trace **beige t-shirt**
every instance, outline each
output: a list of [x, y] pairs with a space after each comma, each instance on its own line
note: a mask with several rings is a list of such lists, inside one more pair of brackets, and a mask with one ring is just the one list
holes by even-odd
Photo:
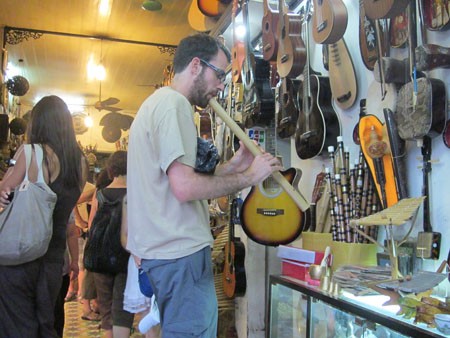
[[176, 199], [171, 190], [167, 174], [167, 170], [171, 163], [175, 160], [187, 165], [194, 167], [196, 158], [197, 146], [197, 135], [193, 117], [193, 110], [188, 100], [182, 95], [169, 87], [165, 87], [158, 90], [143, 102], [131, 127], [128, 148], [127, 189], [128, 207], [128, 238], [127, 249], [139, 257], [147, 259], [171, 259], [183, 257], [198, 251], [204, 247], [212, 245], [213, 239], [210, 231], [208, 206], [206, 201], [193, 201], [182, 203]]

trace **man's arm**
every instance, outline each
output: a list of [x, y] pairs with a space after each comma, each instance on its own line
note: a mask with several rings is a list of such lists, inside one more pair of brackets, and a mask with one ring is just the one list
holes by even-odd
[[171, 189], [177, 199], [183, 202], [194, 200], [198, 200], [211, 199], [231, 194], [250, 186], [255, 185], [267, 178], [271, 173], [282, 169], [278, 160], [269, 153], [265, 153], [255, 157], [250, 165], [244, 171], [240, 172], [236, 169], [242, 168], [238, 162], [234, 163], [234, 170], [227, 171], [223, 170], [213, 175], [201, 174], [195, 172], [193, 168], [177, 161], [173, 162], [168, 169], [168, 173]]

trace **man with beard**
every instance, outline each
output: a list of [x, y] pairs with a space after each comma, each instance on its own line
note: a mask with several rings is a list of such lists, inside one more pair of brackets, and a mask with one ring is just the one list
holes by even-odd
[[174, 77], [171, 84], [158, 90], [145, 100], [139, 110], [130, 130], [128, 153], [128, 221], [129, 227], [127, 248], [136, 256], [142, 258], [141, 267], [146, 271], [157, 300], [161, 317], [162, 338], [172, 338], [192, 336], [209, 338], [217, 336], [217, 301], [214, 286], [211, 257], [212, 236], [210, 230], [207, 200], [231, 194], [250, 186], [256, 185], [265, 179], [273, 172], [282, 169], [278, 160], [266, 152], [255, 157], [243, 144], [229, 161], [216, 167], [214, 173], [200, 173], [195, 170], [197, 151], [197, 132], [194, 122], [192, 105], [206, 107], [208, 101], [224, 89], [225, 71], [230, 61], [230, 52], [221, 42], [205, 34], [195, 34], [184, 39], [180, 42], [174, 57]]

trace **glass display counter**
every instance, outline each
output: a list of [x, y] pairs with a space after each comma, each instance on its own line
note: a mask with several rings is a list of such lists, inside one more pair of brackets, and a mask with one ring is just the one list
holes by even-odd
[[368, 338], [384, 337], [388, 338], [411, 337], [447, 337], [435, 329], [429, 328], [423, 323], [414, 324], [412, 319], [407, 320], [400, 316], [397, 316], [398, 306], [381, 306], [387, 300], [386, 296], [362, 296], [356, 297], [350, 294], [342, 294], [336, 297], [304, 282], [287, 276], [271, 276], [270, 277], [266, 338], [323, 338], [342, 337], [357, 338], [361, 337]]

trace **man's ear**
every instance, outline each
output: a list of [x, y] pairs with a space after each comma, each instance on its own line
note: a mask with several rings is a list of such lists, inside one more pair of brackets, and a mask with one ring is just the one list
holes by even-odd
[[202, 65], [200, 60], [198, 57], [194, 57], [191, 61], [189, 67], [190, 65], [191, 70], [191, 74], [194, 76], [198, 76], [201, 73], [202, 69]]

